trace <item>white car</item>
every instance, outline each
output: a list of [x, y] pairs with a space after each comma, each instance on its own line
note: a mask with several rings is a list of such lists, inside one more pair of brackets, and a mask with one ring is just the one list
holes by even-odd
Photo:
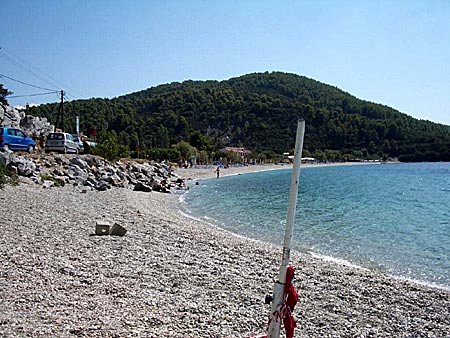
[[82, 153], [84, 152], [84, 146], [83, 142], [80, 137], [76, 134], [72, 134], [72, 137], [74, 141], [78, 144], [79, 148], [79, 152]]
[[67, 133], [59, 132], [51, 133], [47, 136], [45, 150], [47, 152], [54, 151], [66, 153], [74, 153], [78, 154], [80, 150], [80, 146], [71, 134]]

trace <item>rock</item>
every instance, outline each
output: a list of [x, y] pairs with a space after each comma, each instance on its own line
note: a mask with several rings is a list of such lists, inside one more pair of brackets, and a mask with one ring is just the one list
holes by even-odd
[[43, 185], [42, 185], [44, 189], [48, 189], [54, 187], [55, 185], [56, 184], [52, 181], [48, 180], [44, 180], [43, 183]]
[[6, 167], [11, 161], [11, 156], [13, 152], [9, 150], [8, 151], [0, 152], [0, 163], [4, 164]]
[[65, 186], [66, 182], [66, 177], [64, 176], [58, 176], [54, 178], [58, 181], [57, 182], [62, 186]]
[[89, 167], [88, 162], [79, 157], [75, 157], [70, 160], [70, 163], [76, 166], [81, 170], [85, 170]]
[[101, 191], [105, 191], [109, 189], [111, 189], [111, 185], [108, 183], [104, 181], [100, 181], [95, 187], [96, 190]]
[[18, 170], [17, 173], [22, 176], [29, 177], [33, 175], [36, 169], [36, 165], [31, 161], [25, 160], [24, 161], [19, 163], [17, 167]]
[[133, 189], [134, 191], [151, 192], [153, 190], [152, 187], [141, 182], [137, 182]]
[[37, 146], [43, 148], [43, 141], [45, 138], [45, 136], [54, 131], [55, 127], [48, 122], [46, 118], [42, 118], [29, 115], [26, 115], [26, 110], [22, 109], [17, 109], [13, 107], [9, 106], [0, 105], [0, 126], [5, 126], [19, 128], [23, 130], [24, 132], [37, 141]]

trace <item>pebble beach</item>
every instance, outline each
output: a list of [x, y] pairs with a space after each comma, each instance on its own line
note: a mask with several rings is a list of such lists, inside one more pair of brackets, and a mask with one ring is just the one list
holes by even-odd
[[[82, 190], [73, 186], [45, 189], [38, 185], [23, 183], [17, 186], [7, 186], [0, 191], [0, 337], [249, 337], [264, 333], [267, 325], [270, 307], [264, 304], [264, 295], [271, 294], [281, 258], [281, 247], [244, 238], [197, 220], [185, 217], [179, 210], [179, 194], [149, 193], [133, 191], [123, 188], [113, 188], [103, 192]], [[376, 272], [338, 264], [297, 252], [291, 252], [291, 260], [296, 269], [295, 285], [300, 297], [293, 314], [298, 323], [294, 337], [450, 337], [450, 292], [388, 277]], [[95, 236], [96, 219], [117, 223], [128, 229], [125, 236]], [[202, 169], [177, 169], [177, 174], [188, 180], [215, 178], [215, 168]], [[273, 165], [222, 169], [221, 175], [237, 174], [253, 171], [287, 168]]]

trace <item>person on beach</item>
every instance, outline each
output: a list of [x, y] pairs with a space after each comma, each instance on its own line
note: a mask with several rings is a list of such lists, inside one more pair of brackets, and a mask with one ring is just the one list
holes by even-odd
[[220, 167], [218, 166], [216, 170], [217, 178], [219, 178], [220, 174]]

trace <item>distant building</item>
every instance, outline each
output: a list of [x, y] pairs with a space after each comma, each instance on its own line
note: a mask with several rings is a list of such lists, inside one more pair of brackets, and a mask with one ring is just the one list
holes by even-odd
[[301, 160], [302, 163], [307, 163], [311, 164], [318, 163], [317, 159], [312, 157], [302, 157]]
[[[318, 163], [317, 159], [312, 157], [302, 157], [301, 159], [301, 163], [306, 164], [313, 164]], [[294, 155], [285, 155], [292, 163], [294, 160]]]
[[247, 150], [243, 147], [226, 147], [222, 149], [225, 151], [226, 151], [238, 154], [239, 155], [242, 157], [247, 157], [253, 153], [249, 150]]

